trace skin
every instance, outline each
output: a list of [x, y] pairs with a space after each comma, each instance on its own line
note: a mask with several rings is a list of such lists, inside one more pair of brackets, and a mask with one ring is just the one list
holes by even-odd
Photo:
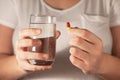
[[[85, 73], [87, 74], [88, 73], [100, 75], [106, 79], [111, 80], [119, 80], [120, 78], [120, 72], [118, 71], [120, 67], [120, 58], [119, 60], [120, 54], [120, 37], [119, 39], [120, 31], [120, 26], [115, 26], [117, 27], [111, 28], [111, 30], [113, 37], [113, 49], [112, 54], [115, 56], [105, 54], [103, 50], [103, 44], [101, 39], [91, 32], [87, 30], [77, 28], [69, 30], [68, 32], [71, 36], [75, 36], [75, 38], [70, 40], [69, 44], [78, 47], [76, 48], [70, 47], [70, 59], [71, 63], [80, 69]], [[0, 65], [1, 68], [0, 73], [0, 80], [15, 80], [20, 78], [30, 73], [35, 71], [51, 69], [52, 66], [38, 66], [32, 65], [27, 62], [27, 59], [43, 59], [47, 58], [46, 55], [41, 55], [37, 53], [33, 55], [31, 52], [27, 53], [25, 47], [36, 45], [40, 45], [42, 44], [41, 41], [35, 41], [31, 39], [29, 39], [26, 37], [33, 35], [38, 35], [42, 33], [42, 31], [41, 30], [31, 29], [23, 29], [19, 31], [20, 35], [19, 34], [19, 38], [16, 44], [17, 46], [16, 53], [15, 51], [16, 56], [14, 55], [12, 43], [12, 37], [14, 30], [4, 25], [0, 25], [0, 44], [3, 46], [0, 46]], [[45, 0], [47, 4], [48, 4], [55, 8], [60, 9], [66, 9], [76, 4], [79, 0], [63, 0], [65, 1], [57, 0]], [[56, 36], [57, 38], [60, 34], [60, 32], [56, 32]], [[55, 4], [54, 2], [56, 1], [57, 3]], [[9, 69], [8, 67], [9, 65]]]
[[[16, 47], [17, 45], [16, 53], [15, 51], [16, 56], [12, 53], [14, 53], [12, 48], [12, 35], [14, 30], [3, 25], [0, 25], [0, 34], [4, 34], [5, 35], [0, 35], [0, 41], [1, 45], [2, 45], [4, 46], [0, 46], [0, 64], [3, 64], [1, 65], [0, 76], [0, 80], [15, 80], [20, 78], [26, 75], [36, 71], [43, 70], [51, 69], [53, 67], [51, 66], [40, 66], [32, 65], [26, 60], [31, 59], [46, 59], [47, 57], [46, 55], [42, 55], [39, 53], [26, 52], [25, 47], [34, 46], [38, 46], [38, 45], [40, 46], [41, 45], [41, 41], [40, 40], [38, 41], [32, 40], [34, 39], [29, 39], [27, 38], [28, 36], [39, 35], [41, 34], [41, 30], [39, 29], [23, 29], [19, 31], [19, 38], [16, 42]], [[56, 38], [58, 38], [60, 34], [60, 32], [58, 31], [56, 31]], [[15, 73], [17, 72], [18, 74]], [[8, 67], [9, 65], [9, 69]]]
[[120, 78], [120, 72], [118, 71], [120, 67], [120, 59], [118, 58], [120, 53], [119, 52], [120, 44], [119, 46], [120, 40], [119, 36], [120, 34], [119, 29], [120, 31], [120, 26], [116, 26], [118, 27], [115, 27], [111, 29], [113, 37], [114, 39], [112, 40], [116, 42], [113, 42], [113, 52], [112, 50], [114, 56], [105, 54], [103, 50], [103, 45], [102, 40], [92, 33], [85, 29], [73, 29], [69, 30], [69, 34], [73, 36], [75, 36], [75, 38], [71, 39], [69, 43], [71, 45], [76, 47], [71, 47], [70, 50], [70, 59], [71, 63], [80, 69], [86, 74], [94, 74], [99, 75], [103, 77], [108, 80], [119, 80]]
[[[38, 66], [30, 64], [27, 60], [32, 59], [36, 59], [40, 60], [47, 59], [47, 55], [44, 54], [43, 56], [41, 53], [35, 53], [35, 54], [32, 52], [27, 52], [25, 48], [27, 47], [36, 46], [41, 46], [42, 42], [39, 40], [34, 40], [26, 37], [37, 35], [39, 35], [41, 32], [41, 30], [37, 29], [30, 28], [32, 29], [23, 29], [20, 31], [19, 40], [17, 42], [16, 58], [17, 58], [19, 66], [26, 70], [33, 71], [39, 70], [43, 70], [51, 68], [51, 66]], [[30, 33], [32, 34], [29, 34]], [[20, 43], [22, 44], [19, 44]]]

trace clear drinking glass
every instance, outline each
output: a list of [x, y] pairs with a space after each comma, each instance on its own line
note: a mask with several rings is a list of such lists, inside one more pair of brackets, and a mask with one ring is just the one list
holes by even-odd
[[56, 20], [56, 17], [52, 16], [43, 16], [35, 15], [31, 15], [30, 22], [30, 28], [39, 28], [43, 31], [42, 32], [40, 35], [36, 36], [30, 36], [30, 38], [35, 39], [41, 40], [42, 41], [42, 45], [40, 46], [33, 46], [28, 48], [28, 51], [35, 52], [42, 54], [46, 54], [48, 55], [48, 59], [44, 60], [32, 60], [34, 59], [29, 60], [30, 63], [36, 65], [40, 65], [44, 66], [46, 65], [50, 65], [54, 62], [55, 58], [56, 48], [56, 40], [55, 36], [56, 28], [56, 22], [55, 24]]

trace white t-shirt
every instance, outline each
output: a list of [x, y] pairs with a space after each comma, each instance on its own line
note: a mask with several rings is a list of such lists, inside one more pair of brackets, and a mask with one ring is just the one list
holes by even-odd
[[103, 40], [104, 51], [107, 53], [111, 53], [112, 43], [112, 38], [110, 30], [110, 26], [113, 26], [120, 25], [120, 0], [81, 0], [75, 5], [65, 10], [58, 10], [51, 7], [44, 2], [44, 0], [0, 0], [0, 23], [5, 25], [11, 28], [15, 29], [13, 36], [13, 44], [15, 49], [15, 42], [18, 38], [18, 30], [20, 30], [22, 28], [29, 27], [29, 22], [31, 13], [32, 14], [43, 14], [55, 16], [57, 17], [57, 29], [61, 31], [61, 35], [59, 39], [57, 40], [57, 44], [56, 59], [52, 70], [42, 71], [36, 72], [23, 78], [23, 80], [103, 80], [99, 77], [94, 75], [85, 75], [80, 71], [82, 70], [78, 69], [70, 63], [69, 58], [69, 46], [68, 42], [70, 38], [71, 37], [67, 34], [66, 27], [66, 22], [71, 22], [72, 26], [76, 26], [80, 28], [84, 28], [89, 30], [94, 33]]

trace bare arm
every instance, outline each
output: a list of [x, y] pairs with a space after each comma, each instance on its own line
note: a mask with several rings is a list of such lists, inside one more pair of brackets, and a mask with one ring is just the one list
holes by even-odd
[[[44, 57], [46, 56], [39, 54], [41, 53], [28, 52], [24, 49], [27, 47], [32, 46], [36, 46], [40, 45], [41, 47], [41, 43], [40, 40], [36, 40], [36, 41], [32, 39], [28, 39], [24, 37], [28, 36], [41, 34], [40, 33], [40, 30], [38, 29], [29, 28], [20, 30], [19, 33], [19, 39], [15, 42], [17, 43], [16, 46], [16, 50], [15, 52], [16, 56], [14, 56], [13, 51], [12, 41], [13, 29], [11, 29], [1, 25], [0, 28], [1, 32], [0, 33], [1, 34], [0, 37], [0, 44], [3, 46], [0, 46], [0, 64], [3, 64], [1, 65], [0, 66], [1, 67], [0, 74], [0, 80], [2, 79], [3, 80], [15, 80], [24, 76], [30, 73], [31, 72], [33, 72], [43, 70], [51, 69], [52, 67], [51, 65], [47, 66], [42, 66], [34, 65], [30, 64], [27, 60], [32, 59], [45, 59], [48, 57]], [[59, 32], [56, 32], [56, 37], [60, 36], [59, 35]], [[25, 72], [28, 71], [30, 72]], [[27, 44], [26, 42], [27, 40]]]
[[120, 78], [120, 70], [119, 72], [120, 66], [120, 26], [116, 27], [111, 28], [112, 33], [113, 37], [113, 44], [112, 55], [114, 56], [106, 55], [106, 56], [104, 60], [104, 64], [102, 65], [104, 65], [102, 69], [103, 69], [102, 72], [102, 76], [103, 76], [108, 80], [119, 80]]
[[26, 72], [20, 68], [19, 67], [17, 64], [17, 61], [14, 55], [13, 54], [12, 38], [13, 32], [14, 30], [10, 28], [6, 27], [2, 25], [0, 25], [0, 69], [1, 67], [0, 72], [0, 80], [15, 80], [27, 74], [26, 73]]
[[116, 27], [111, 29], [113, 37], [113, 45], [112, 54], [115, 56], [120, 58], [120, 26], [118, 27]]
[[69, 44], [77, 47], [71, 47], [70, 50], [70, 60], [72, 63], [74, 65], [79, 68], [85, 73], [90, 73], [100, 75], [106, 79], [107, 80], [120, 80], [120, 70], [119, 72], [120, 66], [120, 58], [119, 60], [120, 54], [120, 36], [119, 38], [120, 32], [120, 27], [118, 26], [116, 27], [115, 27], [111, 29], [113, 37], [113, 50], [112, 52], [114, 55], [115, 56], [106, 54], [103, 51], [103, 44], [101, 39], [94, 34], [89, 31], [85, 29], [81, 29], [77, 28], [71, 29], [69, 30], [69, 34], [73, 36], [77, 36], [76, 37], [70, 40]]

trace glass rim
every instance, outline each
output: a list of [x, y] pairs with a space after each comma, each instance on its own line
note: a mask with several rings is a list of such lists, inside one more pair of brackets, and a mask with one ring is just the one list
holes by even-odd
[[54, 17], [57, 18], [55, 16], [47, 15], [42, 15], [32, 14], [29, 16], [40, 17]]
[[[44, 23], [56, 23], [56, 17], [55, 16], [45, 15], [35, 15], [37, 14], [33, 15], [33, 13], [30, 17], [30, 23], [39, 23], [39, 21], [40, 21]], [[43, 18], [43, 21], [42, 20]], [[33, 20], [33, 21], [32, 22], [32, 20]], [[35, 21], [36, 20], [38, 21]]]

